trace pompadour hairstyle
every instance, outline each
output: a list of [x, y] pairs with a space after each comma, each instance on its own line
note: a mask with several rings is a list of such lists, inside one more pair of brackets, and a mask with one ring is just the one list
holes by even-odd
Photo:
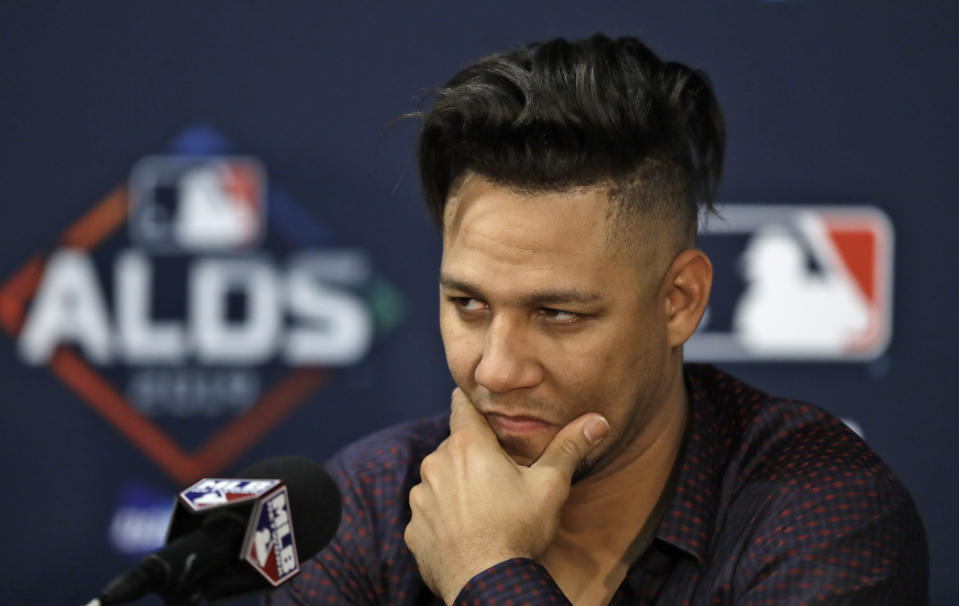
[[638, 39], [628, 37], [613, 39], [597, 34], [578, 42], [556, 39], [484, 58], [460, 71], [448, 83], [436, 91], [432, 106], [424, 113], [419, 140], [419, 168], [428, 211], [442, 228], [445, 204], [458, 180], [468, 173], [477, 173], [496, 183], [529, 193], [561, 190], [581, 186], [604, 185], [609, 187], [610, 213], [629, 221], [656, 218], [678, 220], [684, 234], [694, 239], [699, 205], [711, 210], [723, 162], [725, 130], [721, 111], [705, 74], [678, 63], [662, 61]]

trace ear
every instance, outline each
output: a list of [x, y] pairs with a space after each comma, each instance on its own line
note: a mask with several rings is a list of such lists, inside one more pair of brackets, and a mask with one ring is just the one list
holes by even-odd
[[705, 311], [711, 290], [712, 276], [712, 265], [706, 254], [697, 249], [690, 249], [682, 252], [674, 259], [667, 272], [663, 285], [663, 298], [667, 322], [667, 335], [670, 348], [683, 345], [692, 335], [699, 323]]

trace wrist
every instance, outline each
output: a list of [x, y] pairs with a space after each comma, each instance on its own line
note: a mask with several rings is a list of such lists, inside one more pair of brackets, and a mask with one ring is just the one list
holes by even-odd
[[502, 561], [474, 575], [467, 582], [453, 598], [443, 598], [446, 606], [471, 606], [475, 604], [502, 603], [501, 598], [510, 597], [518, 604], [528, 600], [535, 604], [550, 603], [570, 605], [566, 598], [546, 569], [534, 559], [521, 557]]
[[441, 589], [440, 597], [447, 606], [452, 606], [467, 587], [472, 583], [480, 581], [491, 570], [505, 566], [511, 562], [531, 560], [528, 556], [511, 553], [504, 553], [499, 555], [494, 555], [472, 560], [468, 566], [463, 566], [455, 577], [451, 577], [449, 585]]

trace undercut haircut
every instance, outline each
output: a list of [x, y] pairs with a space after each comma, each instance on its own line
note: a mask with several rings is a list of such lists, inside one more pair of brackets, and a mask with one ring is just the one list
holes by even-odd
[[466, 175], [476, 173], [497, 184], [531, 194], [594, 186], [605, 186], [610, 203], [608, 216], [635, 225], [664, 220], [674, 222], [686, 244], [694, 242], [700, 208], [712, 211], [723, 162], [725, 130], [722, 114], [706, 74], [679, 63], [662, 61], [638, 39], [627, 37], [612, 39], [598, 33], [581, 41], [558, 39], [487, 57], [463, 69], [436, 92], [431, 107], [423, 114], [418, 149], [420, 175], [428, 209], [442, 230], [446, 201]]

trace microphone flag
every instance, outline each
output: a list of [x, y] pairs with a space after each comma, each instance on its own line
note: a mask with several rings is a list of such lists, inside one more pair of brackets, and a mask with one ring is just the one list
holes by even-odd
[[205, 478], [188, 487], [179, 494], [168, 529], [166, 542], [195, 531], [211, 516], [226, 515], [248, 523], [237, 558], [245, 561], [273, 586], [277, 586], [296, 575], [300, 570], [293, 529], [288, 489], [280, 479]]

